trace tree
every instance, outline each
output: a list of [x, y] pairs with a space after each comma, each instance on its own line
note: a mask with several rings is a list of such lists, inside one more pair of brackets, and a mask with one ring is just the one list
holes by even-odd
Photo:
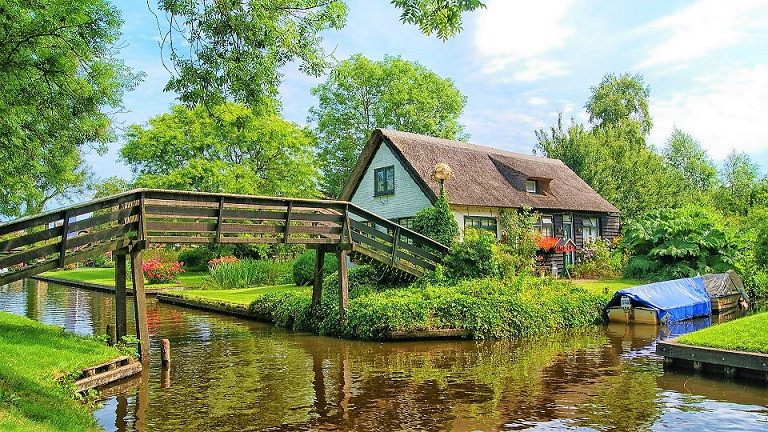
[[702, 148], [700, 143], [690, 135], [676, 128], [667, 141], [666, 146], [663, 151], [665, 161], [681, 175], [687, 189], [702, 192], [708, 191], [716, 184], [717, 176], [717, 170], [713, 162], [709, 157], [705, 149]]
[[182, 106], [173, 106], [171, 112], [152, 118], [146, 126], [131, 125], [126, 134], [128, 141], [120, 151], [120, 158], [136, 171], [135, 186], [142, 187], [265, 195], [307, 197], [316, 195], [315, 182], [317, 171], [312, 153], [314, 141], [309, 130], [283, 120], [271, 109], [253, 110], [238, 104], [229, 103], [208, 109], [202, 106], [190, 110]]
[[638, 130], [644, 136], [648, 134], [652, 126], [652, 122], [648, 109], [648, 99], [650, 92], [649, 88], [645, 86], [642, 76], [638, 74], [632, 75], [625, 73], [617, 77], [613, 74], [606, 74], [599, 85], [591, 88], [592, 94], [585, 107], [589, 115], [589, 121], [598, 128], [615, 127], [619, 125], [624, 121], [630, 121], [636, 124]]
[[109, 111], [120, 108], [123, 93], [139, 82], [141, 75], [133, 73], [115, 56], [119, 53], [114, 44], [119, 40], [121, 20], [118, 10], [106, 0], [65, 1], [59, 0], [7, 0], [0, 9], [0, 117], [0, 157], [3, 161], [0, 176], [3, 180], [0, 189], [0, 215], [15, 216], [40, 212], [50, 199], [76, 193], [83, 188], [89, 178], [88, 167], [83, 164], [81, 155], [87, 145], [104, 152], [106, 143], [114, 137]]
[[132, 185], [124, 179], [114, 176], [113, 176], [101, 181], [93, 183], [91, 186], [94, 192], [93, 198], [101, 198], [122, 193], [131, 189]]
[[727, 157], [719, 176], [723, 184], [714, 192], [716, 207], [726, 214], [746, 216], [755, 204], [758, 194], [764, 196], [766, 179], [761, 179], [759, 166], [752, 161], [746, 153], [738, 153], [734, 148]]
[[646, 212], [681, 205], [685, 197], [679, 188], [680, 177], [646, 141], [647, 132], [651, 125], [647, 99], [649, 94], [640, 75], [623, 74], [619, 77], [610, 74], [605, 76], [600, 84], [592, 89], [592, 94], [586, 105], [593, 127], [590, 131], [571, 120], [571, 126], [565, 130], [560, 116], [556, 125], [547, 130], [541, 129], [536, 132], [537, 140], [536, 150], [548, 157], [560, 159], [601, 195], [620, 209], [625, 219], [632, 219]]
[[[298, 60], [301, 71], [313, 76], [320, 76], [329, 62], [321, 45], [321, 32], [328, 29], [339, 29], [344, 26], [346, 17], [346, 3], [339, 0], [254, 0], [232, 1], [188, 0], [158, 0], [159, 14], [164, 14], [167, 25], [161, 32], [162, 50], [172, 75], [165, 90], [178, 92], [180, 101], [189, 106], [204, 104], [214, 106], [230, 100], [254, 107], [275, 97], [282, 78], [280, 68], [290, 62]], [[418, 25], [425, 34], [435, 33], [443, 40], [461, 30], [461, 12], [474, 10], [485, 5], [476, 0], [394, 0], [393, 4], [403, 10], [400, 20]]]
[[323, 174], [322, 187], [325, 193], [331, 196], [337, 196], [353, 167], [362, 148], [375, 128], [390, 128], [450, 139], [463, 138], [463, 126], [457, 121], [467, 100], [449, 79], [444, 79], [417, 63], [404, 60], [398, 57], [386, 57], [381, 61], [372, 61], [359, 54], [337, 64], [325, 82], [312, 89], [312, 93], [318, 98], [318, 105], [311, 107], [309, 121], [316, 123], [314, 129], [319, 141], [319, 152]]

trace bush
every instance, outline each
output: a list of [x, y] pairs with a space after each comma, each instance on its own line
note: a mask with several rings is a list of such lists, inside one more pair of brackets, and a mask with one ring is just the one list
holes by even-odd
[[142, 263], [142, 269], [149, 284], [156, 284], [176, 282], [179, 274], [185, 272], [185, 270], [181, 268], [182, 264], [178, 262], [166, 263], [161, 263], [155, 259]]
[[413, 223], [414, 230], [444, 245], [449, 246], [457, 239], [460, 233], [458, 224], [451, 212], [449, 207], [447, 195], [443, 186], [441, 186], [440, 196], [433, 206], [420, 211], [415, 215]]
[[114, 267], [114, 262], [112, 262], [112, 252], [107, 253], [98, 255], [92, 258], [85, 260], [83, 263], [85, 267], [102, 268], [110, 268]]
[[449, 255], [445, 258], [444, 263], [449, 278], [456, 280], [457, 279], [485, 277], [498, 277], [500, 273], [500, 263], [499, 256], [501, 252], [497, 246], [496, 236], [491, 232], [484, 230], [469, 229], [465, 229], [463, 242], [458, 242], [454, 244]]
[[211, 249], [207, 247], [195, 247], [184, 250], [178, 254], [178, 260], [184, 263], [184, 267], [189, 271], [206, 271], [209, 263], [207, 262], [217, 257]]
[[178, 261], [187, 263], [183, 259], [179, 259], [179, 250], [173, 248], [168, 246], [154, 245], [142, 251], [142, 256], [145, 261], [156, 260], [160, 262], [171, 262]]
[[[299, 286], [303, 286], [313, 282], [314, 280], [316, 250], [311, 249], [303, 253], [293, 264], [293, 282]], [[336, 271], [338, 267], [338, 260], [334, 254], [326, 254], [325, 257], [323, 269], [323, 274], [327, 276]]]
[[239, 259], [233, 256], [223, 256], [225, 257], [216, 258], [209, 261], [208, 262], [208, 267], [211, 268], [215, 267], [220, 264], [231, 264], [239, 262]]
[[658, 211], [628, 223], [624, 228], [622, 246], [628, 249], [632, 256], [628, 262], [624, 272], [625, 277], [634, 278], [664, 280], [695, 276], [699, 274], [724, 272], [733, 268], [738, 249], [733, 233], [727, 230], [719, 216], [703, 208], [692, 206], [679, 209], [669, 209]]
[[610, 244], [604, 240], [599, 238], [594, 238], [586, 240], [583, 247], [579, 252], [579, 262], [573, 268], [573, 276], [579, 278], [592, 278], [599, 279], [621, 277], [626, 260], [620, 248], [612, 249]]
[[541, 236], [534, 226], [538, 218], [537, 214], [525, 207], [520, 210], [502, 210], [500, 217], [500, 222], [502, 241], [505, 245], [502, 260], [502, 267], [504, 275], [517, 275], [525, 273], [531, 273], [535, 271], [535, 261], [536, 253], [539, 248], [537, 241]]
[[382, 339], [391, 331], [417, 331], [439, 329], [468, 329], [475, 338], [518, 337], [540, 335], [556, 329], [576, 328], [601, 322], [603, 305], [608, 301], [608, 295], [591, 294], [568, 283], [524, 275], [506, 282], [491, 278], [464, 280], [455, 284], [443, 285], [399, 286], [365, 285], [360, 283], [371, 277], [371, 269], [362, 267], [358, 272], [350, 271], [349, 306], [345, 322], [340, 324], [337, 292], [330, 283], [332, 278], [326, 279], [321, 304], [313, 315], [310, 291], [267, 294], [256, 299], [249, 308], [254, 312], [271, 317], [279, 324], [300, 331], [310, 331], [325, 335], [370, 339]]
[[210, 267], [210, 273], [203, 282], [203, 289], [230, 289], [243, 288], [251, 286], [266, 286], [287, 284], [291, 283], [291, 276], [292, 262], [265, 260], [240, 260], [234, 261], [230, 259]]

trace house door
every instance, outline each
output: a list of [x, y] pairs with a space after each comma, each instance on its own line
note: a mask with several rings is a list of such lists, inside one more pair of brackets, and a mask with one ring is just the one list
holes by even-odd
[[[562, 214], [563, 222], [563, 237], [569, 239], [574, 240], [573, 227], [573, 219], [572, 214]], [[570, 264], [574, 264], [575, 260], [575, 252], [570, 252], [565, 254], [565, 258], [567, 259], [567, 263], [564, 265]]]

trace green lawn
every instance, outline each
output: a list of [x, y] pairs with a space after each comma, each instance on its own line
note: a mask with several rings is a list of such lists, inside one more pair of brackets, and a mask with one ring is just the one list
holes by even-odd
[[690, 345], [723, 349], [763, 353], [768, 354], [768, 334], [765, 330], [768, 325], [768, 313], [764, 312], [713, 326], [687, 334], [678, 338], [677, 342]]
[[[114, 286], [114, 268], [80, 268], [73, 270], [63, 270], [43, 273], [42, 276], [105, 285]], [[145, 285], [149, 288], [159, 288], [184, 287], [196, 288], [201, 286], [205, 277], [207, 276], [208, 272], [186, 272], [179, 275], [180, 284], [173, 283]], [[130, 274], [130, 267], [127, 272]]]
[[301, 287], [291, 284], [281, 285], [257, 287], [228, 290], [186, 290], [175, 294], [181, 297], [193, 300], [210, 300], [247, 306], [257, 297], [268, 293], [309, 290], [311, 289], [307, 287]]
[[67, 333], [61, 328], [41, 324], [23, 317], [0, 312], [0, 431], [95, 431], [99, 429], [89, 410], [81, 403], [73, 399], [73, 391], [57, 383], [56, 378], [71, 372], [78, 372], [86, 367], [101, 363], [120, 355], [117, 350], [95, 341]]
[[615, 279], [593, 280], [582, 280], [574, 279], [572, 282], [577, 286], [585, 289], [594, 294], [612, 294], [621, 289], [647, 284], [649, 282], [635, 279], [613, 278]]

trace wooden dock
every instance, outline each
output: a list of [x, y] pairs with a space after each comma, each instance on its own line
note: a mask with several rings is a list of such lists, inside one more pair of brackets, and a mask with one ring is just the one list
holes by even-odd
[[75, 391], [79, 393], [95, 388], [107, 385], [138, 374], [142, 371], [142, 364], [127, 356], [122, 356], [110, 360], [107, 362], [84, 369], [74, 383], [76, 388]]
[[768, 355], [764, 354], [693, 346], [678, 343], [673, 339], [668, 341], [659, 341], [656, 346], [656, 354], [664, 357], [664, 367], [690, 369], [705, 374], [710, 374], [724, 376], [730, 378], [743, 378], [768, 382]]

